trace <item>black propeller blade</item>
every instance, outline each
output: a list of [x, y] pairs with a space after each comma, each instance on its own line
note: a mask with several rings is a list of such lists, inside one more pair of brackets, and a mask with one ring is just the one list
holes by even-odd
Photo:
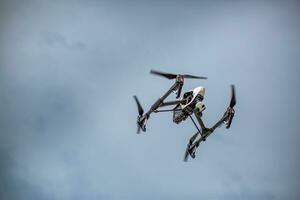
[[[138, 117], [137, 121], [138, 120], [137, 122], [139, 122], [139, 120], [142, 116], [144, 112], [144, 111], [137, 97], [138, 96], [133, 96], [134, 100], [135, 99], [138, 109], [138, 115], [139, 113]], [[140, 125], [137, 123], [137, 134], [139, 134], [141, 129]]]
[[137, 97], [138, 96], [133, 96], [134, 100], [135, 99], [138, 109], [139, 116], [142, 116], [144, 112], [144, 111]]
[[236, 104], [235, 89], [235, 86], [233, 85], [231, 85], [232, 97], [231, 98], [230, 105], [229, 105], [232, 109]]
[[185, 78], [198, 79], [207, 79], [207, 77], [199, 76], [197, 76], [185, 74], [186, 75], [180, 75]]
[[233, 107], [236, 105], [235, 87], [234, 85], [231, 85], [231, 89], [232, 93], [231, 99], [228, 110], [229, 114], [229, 117], [228, 122], [226, 127], [227, 129], [230, 128], [235, 112]]
[[140, 134], [141, 127], [137, 124], [137, 132], [135, 133]]
[[[154, 70], [151, 70], [150, 73], [156, 75], [162, 76], [169, 79], [175, 79], [177, 76], [177, 74], [174, 74], [162, 72]], [[199, 79], [207, 79], [207, 77], [197, 76], [186, 74], [182, 75], [179, 75], [184, 78]]]
[[188, 160], [189, 155], [188, 148], [187, 146], [187, 148], [184, 155], [184, 162], [187, 162]]
[[162, 76], [169, 79], [174, 79], [178, 76], [175, 74], [167, 73], [154, 70], [151, 70], [150, 73], [156, 75]]

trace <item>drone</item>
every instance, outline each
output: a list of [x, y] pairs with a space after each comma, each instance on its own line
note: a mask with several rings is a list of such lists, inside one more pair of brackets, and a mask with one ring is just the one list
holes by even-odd
[[[221, 127], [222, 124], [225, 124], [227, 129], [230, 128], [235, 112], [234, 107], [236, 104], [235, 90], [235, 86], [231, 84], [231, 96], [229, 105], [220, 120], [215, 123], [211, 128], [206, 127], [202, 119], [202, 113], [206, 108], [203, 102], [205, 93], [205, 88], [201, 86], [197, 87], [193, 89], [183, 93], [182, 98], [181, 95], [185, 79], [207, 79], [207, 77], [190, 75], [188, 74], [175, 74], [162, 72], [154, 70], [149, 71], [151, 74], [160, 76], [171, 80], [175, 80], [175, 82], [166, 93], [161, 96], [150, 108], [145, 114], [144, 110], [139, 101], [137, 96], [133, 96], [137, 105], [138, 110], [137, 125], [137, 134], [139, 134], [141, 130], [144, 132], [146, 131], [146, 124], [150, 117], [151, 113], [168, 112], [173, 112], [173, 123], [179, 124], [184, 121], [189, 117], [198, 131], [190, 138], [184, 156], [184, 161], [188, 161], [189, 156], [194, 159], [196, 150], [201, 142], [204, 142], [210, 134], [212, 134], [216, 128]], [[176, 100], [170, 101], [164, 101], [172, 93], [176, 93]], [[172, 109], [161, 109], [161, 107], [166, 107], [168, 106], [172, 106]], [[198, 124], [195, 121], [192, 115], [196, 117]]]

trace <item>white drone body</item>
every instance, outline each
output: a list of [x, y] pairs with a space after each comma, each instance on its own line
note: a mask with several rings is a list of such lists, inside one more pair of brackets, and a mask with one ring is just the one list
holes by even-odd
[[[188, 91], [185, 93], [184, 94], [182, 98], [183, 99], [190, 94], [192, 94], [190, 98], [191, 99], [188, 99], [186, 104], [182, 103], [181, 104], [181, 108], [183, 109], [191, 104], [195, 101], [196, 97], [197, 97], [201, 96], [200, 97], [204, 98], [205, 92], [205, 88], [201, 86], [197, 87], [192, 90]], [[198, 101], [195, 106], [198, 109], [202, 112], [205, 108], [205, 105], [201, 102], [203, 101]]]

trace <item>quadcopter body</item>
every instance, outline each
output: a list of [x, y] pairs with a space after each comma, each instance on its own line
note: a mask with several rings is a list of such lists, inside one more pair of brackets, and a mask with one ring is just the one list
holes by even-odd
[[[137, 125], [138, 125], [137, 133], [140, 133], [140, 130], [146, 132], [146, 125], [147, 121], [152, 113], [167, 112], [173, 112], [173, 123], [179, 124], [189, 118], [191, 119], [197, 130], [196, 134], [195, 134], [190, 138], [185, 154], [184, 159], [186, 162], [189, 156], [195, 159], [195, 154], [196, 150], [200, 143], [200, 142], [205, 141], [208, 136], [217, 128], [225, 123], [227, 128], [231, 127], [231, 123], [235, 113], [234, 107], [236, 103], [235, 94], [235, 90], [233, 85], [231, 85], [231, 98], [230, 103], [227, 109], [219, 121], [216, 122], [211, 128], [207, 128], [204, 124], [202, 117], [202, 113], [206, 108], [203, 102], [205, 93], [205, 88], [201, 86], [195, 88], [186, 92], [180, 97], [185, 78], [194, 79], [207, 79], [206, 77], [196, 76], [185, 74], [186, 75], [166, 73], [152, 70], [151, 69], [150, 73], [156, 75], [162, 76], [169, 79], [175, 79], [175, 82], [168, 91], [157, 100], [145, 114], [144, 111], [137, 97], [134, 96], [138, 109]], [[176, 100], [172, 101], [164, 101], [172, 92], [176, 92]], [[173, 109], [158, 109], [166, 106], [173, 106]], [[194, 114], [197, 120], [198, 126], [192, 116]]]
[[202, 102], [204, 98], [205, 90], [205, 88], [201, 86], [199, 86], [192, 90], [188, 91], [183, 94], [182, 101], [177, 107], [180, 109], [178, 110], [180, 111], [176, 112], [177, 111], [175, 106], [173, 117], [173, 123], [174, 121], [177, 125], [178, 124], [186, 119], [191, 115], [192, 115], [195, 109], [196, 109], [201, 112], [204, 110], [205, 110], [205, 106]]

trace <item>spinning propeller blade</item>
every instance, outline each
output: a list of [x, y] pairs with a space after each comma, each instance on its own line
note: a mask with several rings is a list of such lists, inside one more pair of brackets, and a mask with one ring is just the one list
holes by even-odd
[[143, 115], [144, 111], [137, 97], [138, 96], [133, 96], [134, 100], [135, 99], [138, 109], [138, 112], [139, 116], [138, 114], [137, 125], [137, 134], [139, 134], [141, 129], [141, 126], [139, 124], [139, 120]]
[[226, 127], [227, 129], [230, 128], [235, 112], [233, 107], [236, 105], [235, 87], [234, 85], [231, 85], [231, 89], [232, 93], [231, 99], [228, 110], [229, 112], [229, 117], [228, 122]]
[[178, 76], [175, 74], [167, 73], [154, 70], [151, 70], [150, 73], [156, 75], [162, 76], [169, 79], [174, 79]]
[[198, 79], [207, 79], [207, 77], [199, 76], [195, 76], [186, 74], [184, 75], [180, 75], [185, 78]]
[[137, 125], [137, 134], [140, 134], [140, 131], [141, 129], [139, 125]]
[[236, 104], [235, 90], [235, 86], [233, 85], [231, 85], [231, 89], [232, 93], [231, 99], [229, 107], [233, 108]]
[[134, 100], [135, 99], [138, 109], [139, 116], [142, 116], [144, 112], [144, 111], [137, 97], [138, 96], [133, 96]]
[[199, 79], [207, 79], [207, 77], [197, 76], [186, 74], [182, 75], [178, 74], [179, 75], [175, 74], [162, 72], [154, 70], [151, 70], [150, 73], [156, 75], [162, 76], [168, 79], [175, 79], [178, 75], [184, 78]]
[[184, 157], [184, 162], [187, 162], [188, 160], [189, 155], [188, 148], [187, 149], [185, 152]]

